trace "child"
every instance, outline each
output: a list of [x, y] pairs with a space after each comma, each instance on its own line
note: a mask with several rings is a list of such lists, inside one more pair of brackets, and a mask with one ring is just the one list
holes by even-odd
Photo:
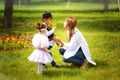
[[46, 28], [44, 24], [42, 24], [38, 23], [37, 26], [37, 28], [39, 32], [36, 34], [34, 36], [32, 40], [32, 43], [35, 48], [36, 48], [30, 56], [28, 57], [29, 61], [33, 62], [37, 62], [38, 64], [38, 74], [41, 74], [42, 72], [43, 63], [44, 64], [50, 63], [52, 60], [52, 58], [50, 54], [50, 50], [47, 49], [48, 45], [49, 47], [49, 42], [47, 37], [46, 34]]
[[[42, 17], [43, 21], [43, 24], [45, 24], [47, 28], [46, 33], [47, 37], [48, 35], [49, 41], [49, 45], [48, 49], [50, 50], [53, 46], [54, 44], [54, 40], [58, 46], [62, 46], [63, 44], [63, 43], [59, 38], [58, 39], [54, 33], [54, 29], [51, 29], [50, 25], [51, 23], [52, 18], [52, 14], [49, 12], [45, 12], [46, 13], [43, 13]], [[51, 62], [52, 67], [59, 68], [59, 67], [54, 60]], [[51, 55], [52, 57], [52, 53], [50, 53]]]

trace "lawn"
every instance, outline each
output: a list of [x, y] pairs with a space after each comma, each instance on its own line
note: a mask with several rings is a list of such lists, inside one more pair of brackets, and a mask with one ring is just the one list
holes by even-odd
[[[66, 32], [63, 27], [63, 23], [66, 17], [69, 16], [74, 16], [77, 18], [78, 22], [78, 26], [77, 26], [79, 29], [83, 34], [88, 42], [91, 53], [92, 59], [98, 64], [95, 66], [91, 66], [87, 64], [79, 68], [75, 67], [69, 67], [69, 64], [65, 63], [62, 60], [62, 56], [59, 54], [58, 49], [60, 48], [55, 45], [52, 49], [53, 54], [55, 61], [62, 67], [58, 69], [52, 68], [50, 64], [46, 65], [48, 66], [47, 70], [45, 67], [43, 70], [43, 74], [38, 76], [37, 71], [37, 65], [38, 64], [29, 62], [27, 58], [31, 53], [34, 49], [31, 45], [29, 48], [23, 48], [22, 50], [18, 49], [10, 50], [1, 50], [0, 53], [0, 80], [119, 80], [120, 78], [120, 71], [119, 73], [120, 67], [120, 17], [120, 13], [116, 11], [116, 4], [110, 4], [110, 10], [107, 12], [105, 12], [101, 9], [103, 8], [102, 4], [98, 3], [94, 5], [90, 3], [70, 3], [70, 4], [69, 8], [66, 8], [66, 3], [62, 2], [63, 3], [52, 4], [54, 3], [43, 5], [20, 5], [22, 6], [15, 5], [14, 7], [14, 11], [13, 15], [14, 17], [13, 21], [13, 25], [12, 29], [0, 28], [0, 37], [5, 34], [7, 35], [12, 34], [17, 34], [21, 33], [22, 34], [26, 33], [30, 33], [33, 35], [37, 32], [35, 28], [36, 28], [36, 23], [38, 22], [42, 22], [41, 17], [42, 13], [47, 10], [52, 12], [53, 16], [54, 17], [52, 22], [57, 24], [57, 28], [55, 32], [56, 35], [60, 37], [63, 41], [67, 41], [66, 38]], [[3, 10], [3, 6], [5, 5], [0, 5], [0, 26], [2, 26]], [[77, 6], [81, 5], [79, 8]]]

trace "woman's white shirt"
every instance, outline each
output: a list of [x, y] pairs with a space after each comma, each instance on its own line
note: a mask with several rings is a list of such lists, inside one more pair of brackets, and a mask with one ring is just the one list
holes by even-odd
[[66, 59], [71, 57], [74, 56], [81, 46], [81, 48], [85, 56], [88, 61], [89, 62], [94, 65], [96, 65], [96, 64], [91, 58], [90, 53], [87, 42], [86, 41], [84, 37], [80, 31], [76, 28], [75, 27], [74, 32], [75, 32], [71, 39], [69, 43], [65, 43], [63, 48], [67, 50], [65, 52], [63, 56], [65, 59], [66, 57]]

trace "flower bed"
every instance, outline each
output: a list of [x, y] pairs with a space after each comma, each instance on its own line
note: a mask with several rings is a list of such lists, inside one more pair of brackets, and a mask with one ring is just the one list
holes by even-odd
[[15, 34], [7, 35], [9, 34], [4, 34], [0, 36], [0, 50], [9, 50], [18, 49], [31, 47], [31, 40], [33, 36], [33, 35], [29, 33], [27, 34]]

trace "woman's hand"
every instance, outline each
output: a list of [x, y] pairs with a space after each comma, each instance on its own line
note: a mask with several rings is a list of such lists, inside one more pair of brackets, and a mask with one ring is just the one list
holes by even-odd
[[64, 44], [61, 39], [57, 38], [59, 37], [54, 36], [53, 39], [57, 45], [57, 46], [62, 47]]
[[64, 45], [63, 42], [59, 41], [56, 41], [56, 43], [58, 47], [62, 47]]

